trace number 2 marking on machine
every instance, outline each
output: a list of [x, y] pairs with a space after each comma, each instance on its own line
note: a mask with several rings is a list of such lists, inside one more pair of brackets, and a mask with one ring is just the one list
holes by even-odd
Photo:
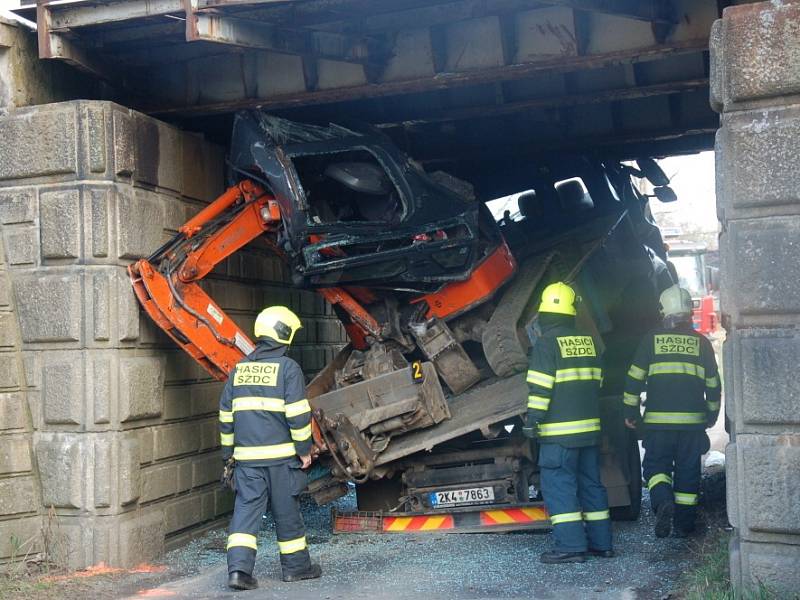
[[420, 360], [416, 360], [411, 363], [412, 371], [412, 378], [415, 383], [422, 383], [424, 379], [424, 373], [422, 369], [422, 364]]

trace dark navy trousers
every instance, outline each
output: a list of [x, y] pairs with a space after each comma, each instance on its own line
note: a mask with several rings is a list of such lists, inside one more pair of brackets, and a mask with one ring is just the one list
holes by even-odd
[[651, 429], [645, 431], [643, 443], [645, 454], [643, 462], [643, 476], [650, 491], [651, 505], [655, 512], [663, 502], [674, 502], [675, 508], [673, 522], [674, 528], [690, 533], [694, 528], [701, 480], [701, 456], [709, 450], [710, 443], [706, 432], [702, 430], [671, 430]]
[[263, 467], [250, 467], [237, 462], [234, 472], [235, 502], [234, 511], [230, 524], [227, 548], [228, 572], [239, 571], [252, 575], [256, 556], [258, 532], [262, 522], [262, 517], [269, 506], [275, 521], [278, 547], [283, 574], [298, 574], [310, 568], [310, 561], [305, 534], [305, 528], [300, 509], [298, 497], [307, 484], [307, 475], [293, 464], [285, 464]]
[[554, 550], [558, 552], [584, 552], [590, 548], [596, 550], [612, 550], [612, 536], [607, 492], [600, 479], [599, 448], [595, 446], [568, 448], [555, 443], [541, 443], [539, 449], [540, 483], [544, 500], [553, 528]]

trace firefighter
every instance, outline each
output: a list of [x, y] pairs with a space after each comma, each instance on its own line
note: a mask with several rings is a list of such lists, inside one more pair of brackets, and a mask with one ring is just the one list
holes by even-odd
[[527, 379], [529, 391], [526, 425], [522, 432], [529, 438], [538, 438], [539, 448], [540, 485], [553, 528], [554, 550], [543, 553], [540, 559], [544, 564], [584, 562], [587, 555], [609, 558], [614, 556], [607, 492], [600, 479], [599, 459], [600, 425], [599, 391], [602, 381], [602, 369], [596, 343], [592, 336], [577, 330], [575, 323], [576, 307], [576, 294], [568, 284], [559, 282], [547, 286], [543, 292], [539, 310], [538, 327], [541, 333], [531, 349]]
[[694, 530], [696, 509], [701, 476], [701, 457], [709, 448], [709, 439], [704, 429], [714, 426], [719, 414], [721, 390], [715, 354], [709, 341], [692, 328], [692, 301], [689, 292], [674, 284], [659, 296], [664, 326], [649, 335], [641, 342], [627, 376], [624, 398], [626, 427], [634, 429], [641, 423], [640, 394], [646, 391], [643, 444], [645, 449], [643, 475], [650, 492], [651, 504], [656, 515], [655, 536], [668, 537], [674, 528], [674, 537], [685, 537]]
[[322, 569], [310, 560], [298, 496], [306, 486], [307, 476], [302, 470], [310, 465], [312, 443], [310, 406], [305, 395], [305, 381], [300, 366], [285, 354], [296, 333], [302, 326], [300, 319], [285, 306], [272, 306], [263, 310], [256, 319], [254, 331], [257, 342], [255, 350], [239, 362], [230, 375], [221, 395], [219, 417], [223, 459], [228, 467], [233, 463], [233, 483], [235, 502], [227, 543], [228, 586], [237, 590], [257, 588], [257, 580], [252, 576], [257, 548], [256, 537], [268, 504], [275, 521], [283, 581], [291, 582], [320, 577]]

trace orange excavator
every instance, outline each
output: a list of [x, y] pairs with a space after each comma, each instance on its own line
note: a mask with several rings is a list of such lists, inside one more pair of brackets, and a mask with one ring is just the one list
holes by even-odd
[[[484, 508], [537, 506], [535, 451], [520, 435], [518, 424], [526, 409], [526, 353], [535, 329], [535, 298], [551, 280], [570, 278], [588, 300], [582, 324], [595, 332], [615, 362], [606, 368], [604, 475], [617, 516], [636, 518], [641, 495], [638, 448], [621, 424], [621, 385], [638, 333], [654, 323], [658, 290], [671, 283], [662, 259], [652, 248], [663, 248], [658, 231], [647, 218], [646, 200], [631, 184], [631, 167], [581, 158], [558, 161], [551, 169], [539, 168], [518, 218], [496, 222], [469, 184], [443, 173], [428, 174], [379, 133], [367, 128], [297, 124], [255, 111], [235, 116], [229, 163], [234, 185], [184, 225], [172, 241], [128, 268], [136, 295], [151, 319], [216, 379], [223, 381], [235, 364], [255, 348], [249, 337], [200, 286], [200, 282], [222, 261], [258, 238], [286, 262], [295, 286], [318, 291], [333, 308], [351, 341], [308, 385], [319, 470], [309, 489], [320, 503], [345, 494], [348, 481], [356, 483], [359, 509], [423, 514]], [[621, 306], [623, 290], [643, 289], [641, 308]], [[542, 511], [529, 514], [528, 523], [544, 523]]]
[[[147, 259], [141, 259], [128, 268], [136, 296], [153, 321], [217, 380], [224, 381], [237, 362], [254, 350], [254, 344], [247, 335], [200, 286], [199, 282], [221, 262], [260, 236], [281, 256], [275, 240], [282, 220], [278, 202], [256, 183], [246, 179], [232, 187], [180, 228], [177, 236]], [[468, 280], [449, 284], [439, 291], [414, 300], [426, 303], [426, 318], [442, 318], [480, 303], [515, 273], [516, 264], [504, 242], [478, 266]], [[369, 340], [381, 340], [384, 328], [356, 298], [375, 301], [375, 296], [360, 288], [328, 287], [317, 290], [325, 300], [347, 314], [349, 322], [344, 324], [353, 348], [363, 351], [369, 348]], [[326, 448], [316, 426], [318, 448]], [[469, 385], [461, 381], [456, 389]]]

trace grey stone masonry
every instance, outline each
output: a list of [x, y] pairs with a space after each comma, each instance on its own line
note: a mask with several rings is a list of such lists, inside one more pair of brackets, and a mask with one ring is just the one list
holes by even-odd
[[[42, 552], [42, 506], [39, 480], [33, 454], [33, 431], [31, 415], [26, 399], [18, 315], [11, 290], [11, 277], [4, 247], [0, 244], [0, 563]], [[22, 207], [20, 215], [27, 210]]]
[[717, 135], [717, 204], [723, 232], [720, 239], [723, 279], [722, 299], [723, 321], [728, 333], [724, 355], [727, 416], [732, 425], [732, 438], [727, 450], [728, 513], [736, 532], [731, 548], [731, 574], [740, 591], [763, 584], [779, 597], [788, 597], [800, 587], [797, 566], [800, 562], [800, 379], [797, 375], [797, 358], [800, 353], [800, 118], [800, 3], [776, 1], [728, 7], [713, 27], [711, 50], [711, 105], [721, 113], [721, 128]]
[[[223, 191], [224, 149], [161, 122], [108, 102], [76, 101], [14, 110], [0, 119], [0, 139], [15, 141], [0, 146], [0, 230], [4, 260], [0, 273], [0, 391], [0, 561], [19, 556], [18, 541], [32, 540], [29, 545], [38, 553], [41, 530], [56, 518], [64, 556], [53, 557], [74, 568], [100, 562], [125, 566], [153, 559], [168, 546], [184, 540], [195, 527], [207, 527], [223, 518], [231, 509], [232, 497], [218, 488], [220, 465], [217, 424], [218, 399], [221, 386], [169, 340], [140, 310], [124, 268], [134, 260], [152, 253], [189, 218]], [[345, 339], [329, 307], [315, 294], [288, 288], [283, 266], [256, 242], [221, 264], [203, 285], [221, 306], [248, 331], [258, 311], [268, 304], [288, 304], [298, 311], [305, 325], [292, 351], [309, 375], [323, 366]]]

